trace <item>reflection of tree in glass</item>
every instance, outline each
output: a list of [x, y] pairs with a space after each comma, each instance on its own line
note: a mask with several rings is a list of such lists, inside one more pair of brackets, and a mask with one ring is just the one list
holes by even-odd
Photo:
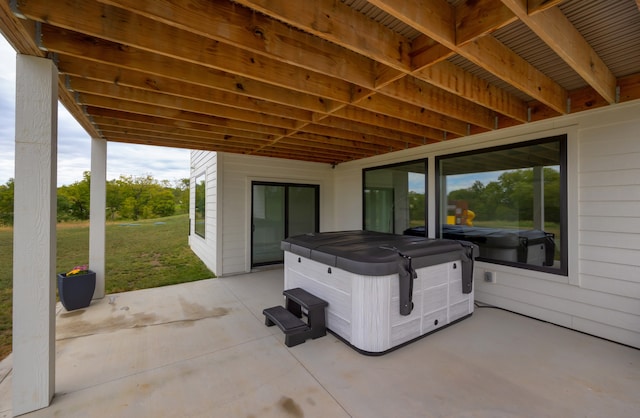
[[205, 176], [201, 175], [196, 177], [195, 186], [195, 233], [203, 237], [205, 236], [205, 223], [206, 195]]
[[[486, 185], [479, 181], [475, 181], [471, 187], [452, 191], [448, 195], [448, 201], [462, 200], [466, 201], [470, 209], [474, 211], [479, 221], [532, 221], [534, 213], [534, 169], [528, 169], [504, 171], [496, 181], [491, 181]], [[560, 222], [560, 175], [557, 167], [544, 167], [544, 209], [546, 222]]]

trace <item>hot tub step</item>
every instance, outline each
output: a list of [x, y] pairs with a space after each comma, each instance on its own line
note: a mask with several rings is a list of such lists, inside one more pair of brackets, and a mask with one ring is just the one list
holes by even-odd
[[292, 288], [292, 289], [283, 290], [283, 294], [287, 299], [296, 303], [308, 310], [313, 310], [317, 308], [322, 308], [328, 306], [328, 303], [324, 300], [312, 294], [301, 288]]
[[[270, 326], [277, 325], [285, 334], [285, 343], [289, 348], [302, 343], [309, 338], [315, 339], [326, 335], [325, 312], [325, 307], [329, 305], [326, 301], [300, 288], [284, 290], [283, 294], [286, 298], [286, 308], [281, 306], [276, 306], [262, 310], [265, 317], [265, 325]], [[305, 314], [309, 320], [307, 324], [301, 318]]]
[[310, 328], [306, 323], [282, 306], [276, 306], [262, 310], [265, 316], [265, 325], [270, 326], [277, 325], [286, 334], [293, 334], [308, 331]]

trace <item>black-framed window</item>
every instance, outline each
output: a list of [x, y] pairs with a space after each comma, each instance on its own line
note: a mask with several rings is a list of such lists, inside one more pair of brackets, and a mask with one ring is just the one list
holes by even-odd
[[567, 136], [562, 135], [532, 141], [436, 157], [437, 235], [442, 238], [463, 239], [477, 243], [480, 249], [479, 260], [564, 275], [568, 274], [567, 259]]
[[197, 235], [205, 239], [206, 211], [206, 178], [205, 174], [201, 174], [195, 177], [195, 221], [194, 230]]
[[427, 159], [413, 161], [365, 169], [363, 171], [363, 230], [402, 234], [406, 231], [412, 229], [422, 235], [426, 234], [425, 224], [426, 226]]

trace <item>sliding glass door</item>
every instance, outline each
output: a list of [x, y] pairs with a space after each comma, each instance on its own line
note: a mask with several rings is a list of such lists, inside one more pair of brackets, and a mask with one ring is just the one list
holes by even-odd
[[279, 263], [283, 262], [283, 252], [280, 248], [281, 241], [287, 237], [312, 232], [319, 232], [319, 185], [309, 185], [257, 182], [253, 182], [252, 187], [252, 266], [256, 266]]

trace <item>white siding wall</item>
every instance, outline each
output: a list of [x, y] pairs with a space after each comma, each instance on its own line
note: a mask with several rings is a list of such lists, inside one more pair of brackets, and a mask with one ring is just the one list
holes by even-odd
[[[435, 223], [434, 169], [436, 156], [557, 135], [567, 133], [569, 143], [569, 277], [559, 276], [481, 262], [476, 263], [475, 278], [476, 300], [492, 304], [567, 327], [640, 348], [640, 101], [592, 111], [475, 136], [340, 165], [335, 170], [336, 229], [362, 228], [361, 170], [365, 168], [421, 158], [429, 158], [429, 230], [433, 232]], [[497, 284], [487, 284], [480, 280], [486, 270], [497, 272]]]
[[224, 275], [246, 272], [250, 271], [251, 237], [250, 223], [251, 215], [251, 181], [269, 181], [274, 182], [316, 184], [320, 186], [320, 230], [331, 228], [334, 215], [331, 203], [333, 196], [332, 168], [327, 164], [320, 164], [251, 156], [228, 154], [218, 154], [219, 164], [224, 167], [223, 171], [222, 202], [221, 206], [223, 221], [217, 225], [221, 228], [224, 245], [222, 249], [222, 267], [217, 273]]
[[[218, 202], [221, 197], [218, 191], [219, 178], [218, 177], [218, 154], [214, 152], [200, 151], [192, 151], [191, 155], [190, 198], [189, 212], [191, 233], [189, 237], [189, 242], [192, 249], [197, 256], [202, 259], [206, 266], [215, 274], [219, 275], [219, 265], [221, 262], [219, 254], [222, 246], [222, 241], [218, 239], [219, 231], [218, 232], [219, 218]], [[205, 227], [205, 238], [195, 234], [195, 177], [205, 173], [206, 193], [205, 208], [206, 212]]]

